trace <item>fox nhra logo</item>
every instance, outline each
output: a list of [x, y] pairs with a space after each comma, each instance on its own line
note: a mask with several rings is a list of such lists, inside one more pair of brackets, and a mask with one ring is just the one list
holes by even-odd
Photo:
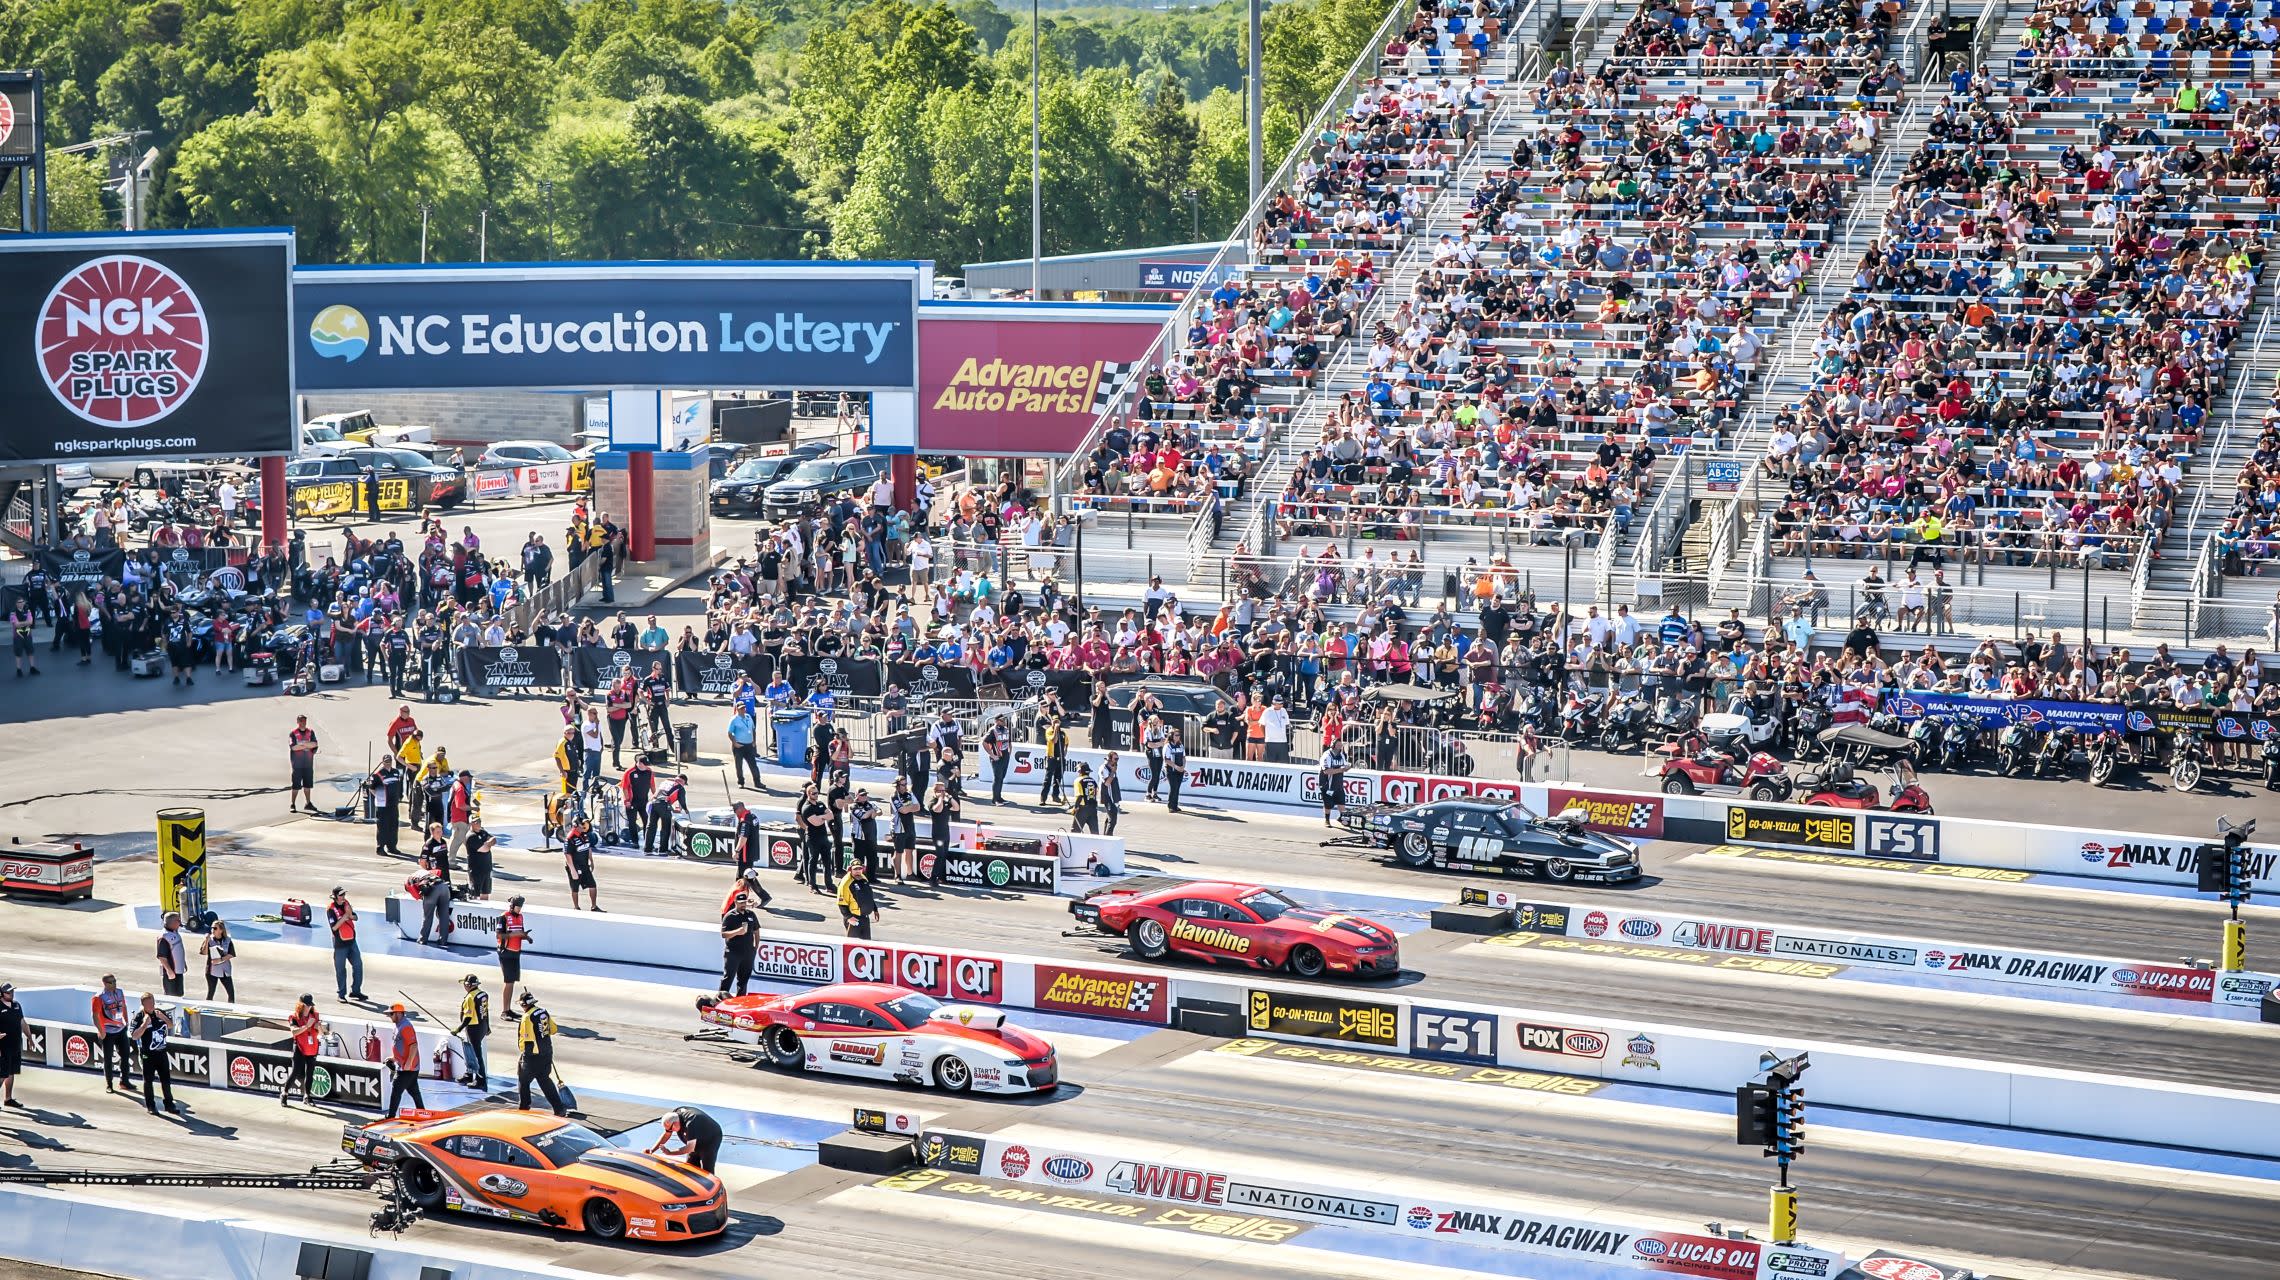
[[948, 955], [940, 952], [850, 944], [843, 949], [842, 963], [848, 981], [895, 983], [936, 997], [996, 1004], [1003, 1001], [1001, 964], [995, 959]]

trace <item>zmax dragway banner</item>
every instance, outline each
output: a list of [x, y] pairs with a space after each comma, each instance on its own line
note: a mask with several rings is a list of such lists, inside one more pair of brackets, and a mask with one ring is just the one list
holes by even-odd
[[297, 273], [294, 289], [301, 391], [476, 388], [813, 387], [874, 391], [909, 390], [915, 383], [918, 267], [910, 264], [587, 264], [375, 269], [315, 269]]
[[210, 235], [180, 233], [51, 237], [0, 237], [0, 440], [0, 464], [163, 457], [173, 460], [292, 452], [295, 446], [290, 277], [294, 247], [290, 232], [245, 232]]
[[1126, 382], [1141, 375], [1138, 365], [1169, 313], [1167, 308], [1006, 303], [927, 308], [921, 319], [918, 436], [921, 451], [985, 456], [1064, 455], [1074, 450]]

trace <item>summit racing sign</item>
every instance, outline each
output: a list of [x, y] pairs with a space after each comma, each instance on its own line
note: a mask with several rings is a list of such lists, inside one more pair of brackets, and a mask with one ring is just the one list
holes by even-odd
[[915, 310], [920, 270], [914, 264], [660, 264], [313, 270], [299, 273], [295, 285], [299, 369], [303, 391], [468, 388], [586, 389], [595, 387], [810, 386], [875, 391], [910, 390], [916, 377]]
[[294, 448], [293, 382], [289, 349], [292, 240], [288, 232], [223, 235], [149, 235], [0, 239], [0, 404], [0, 463], [163, 457], [174, 459], [288, 452]]

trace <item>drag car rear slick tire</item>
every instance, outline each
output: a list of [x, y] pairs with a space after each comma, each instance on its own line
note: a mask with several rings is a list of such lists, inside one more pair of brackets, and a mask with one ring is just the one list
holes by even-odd
[[1422, 831], [1402, 834], [1396, 846], [1396, 857], [1403, 865], [1413, 868], [1429, 867], [1433, 861], [1432, 843]]
[[953, 1055], [947, 1055], [936, 1060], [932, 1073], [937, 1087], [947, 1093], [960, 1094], [968, 1092], [972, 1088], [973, 1078], [972, 1068], [961, 1059]]
[[1563, 858], [1550, 858], [1543, 862], [1540, 869], [1547, 880], [1557, 883], [1565, 883], [1571, 881], [1577, 872], [1573, 863]]
[[408, 1158], [400, 1164], [398, 1177], [406, 1198], [419, 1209], [431, 1211], [441, 1208], [446, 1198], [446, 1188], [442, 1175], [433, 1166], [418, 1158]]
[[778, 1067], [794, 1070], [804, 1070], [806, 1063], [804, 1047], [797, 1033], [785, 1026], [777, 1025], [769, 1028], [762, 1036], [762, 1047], [769, 1060]]
[[1663, 780], [1661, 787], [1662, 793], [1677, 795], [1691, 795], [1696, 793], [1695, 786], [1689, 777], [1682, 773], [1670, 775]]
[[1325, 958], [1317, 948], [1303, 944], [1293, 948], [1287, 957], [1286, 964], [1290, 972], [1296, 977], [1312, 979], [1322, 977], [1327, 967]]
[[583, 1227], [587, 1233], [600, 1240], [612, 1241], [622, 1238], [626, 1229], [625, 1215], [611, 1202], [600, 1199], [589, 1199], [582, 1208]]
[[1142, 959], [1154, 961], [1163, 959], [1168, 953], [1168, 936], [1162, 923], [1151, 918], [1143, 918], [1133, 925], [1128, 934], [1133, 952]]

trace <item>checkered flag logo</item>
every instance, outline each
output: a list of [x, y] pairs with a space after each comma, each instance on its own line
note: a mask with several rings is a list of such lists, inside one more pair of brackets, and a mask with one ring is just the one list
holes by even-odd
[[1156, 981], [1135, 980], [1130, 985], [1125, 1011], [1133, 1013], [1148, 1013], [1152, 1011], [1161, 985]]
[[1633, 803], [1630, 807], [1629, 815], [1625, 825], [1627, 829], [1644, 830], [1651, 826], [1654, 815], [1654, 805], [1650, 803]]
[[1100, 365], [1099, 377], [1096, 383], [1092, 404], [1092, 412], [1097, 415], [1106, 411], [1111, 407], [1123, 389], [1139, 371], [1139, 361], [1102, 361]]

